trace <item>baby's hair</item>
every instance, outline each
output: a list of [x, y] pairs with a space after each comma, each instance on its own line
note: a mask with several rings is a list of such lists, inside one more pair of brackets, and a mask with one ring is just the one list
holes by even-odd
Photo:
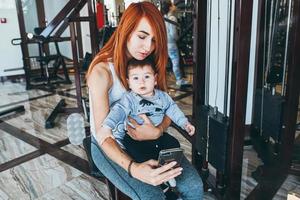
[[138, 60], [133, 58], [128, 61], [127, 66], [127, 72], [126, 74], [128, 79], [129, 70], [139, 67], [144, 67], [146, 65], [152, 66], [151, 67], [154, 73], [158, 73], [157, 72], [154, 60], [153, 59], [151, 56], [149, 56], [143, 60]]

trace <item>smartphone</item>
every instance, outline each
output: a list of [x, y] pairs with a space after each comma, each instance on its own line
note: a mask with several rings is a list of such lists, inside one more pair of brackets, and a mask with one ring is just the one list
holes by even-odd
[[160, 166], [167, 164], [173, 161], [176, 161], [177, 163], [175, 167], [176, 167], [180, 166], [183, 155], [183, 149], [179, 148], [173, 148], [169, 149], [165, 149], [160, 151], [159, 154], [158, 161]]

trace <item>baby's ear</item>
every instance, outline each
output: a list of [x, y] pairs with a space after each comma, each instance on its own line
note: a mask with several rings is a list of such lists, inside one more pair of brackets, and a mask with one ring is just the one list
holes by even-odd
[[154, 76], [155, 80], [155, 83], [154, 83], [156, 87], [157, 83], [157, 76], [158, 76], [156, 72]]

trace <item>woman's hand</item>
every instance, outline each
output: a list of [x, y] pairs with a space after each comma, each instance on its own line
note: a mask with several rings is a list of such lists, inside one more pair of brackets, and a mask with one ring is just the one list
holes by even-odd
[[128, 125], [127, 128], [128, 132], [127, 134], [133, 139], [138, 141], [149, 140], [154, 140], [160, 137], [163, 132], [163, 131], [159, 126], [157, 127], [156, 128], [145, 114], [139, 115], [143, 120], [145, 122], [141, 125], [139, 125], [134, 119], [130, 118], [129, 119], [130, 123], [136, 128], [134, 128]]
[[131, 173], [133, 177], [138, 179], [143, 182], [156, 186], [161, 184], [175, 177], [176, 177], [182, 173], [182, 169], [183, 168], [179, 167], [172, 169], [176, 164], [176, 162], [174, 161], [168, 164], [158, 167], [159, 166], [158, 161], [154, 160], [148, 160], [148, 161], [141, 163], [133, 163], [131, 167]]

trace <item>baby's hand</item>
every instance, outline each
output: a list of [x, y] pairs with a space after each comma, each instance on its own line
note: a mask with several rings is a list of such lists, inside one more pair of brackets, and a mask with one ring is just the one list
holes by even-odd
[[195, 127], [189, 122], [187, 122], [185, 126], [185, 130], [187, 131], [190, 136], [194, 135], [195, 131]]

